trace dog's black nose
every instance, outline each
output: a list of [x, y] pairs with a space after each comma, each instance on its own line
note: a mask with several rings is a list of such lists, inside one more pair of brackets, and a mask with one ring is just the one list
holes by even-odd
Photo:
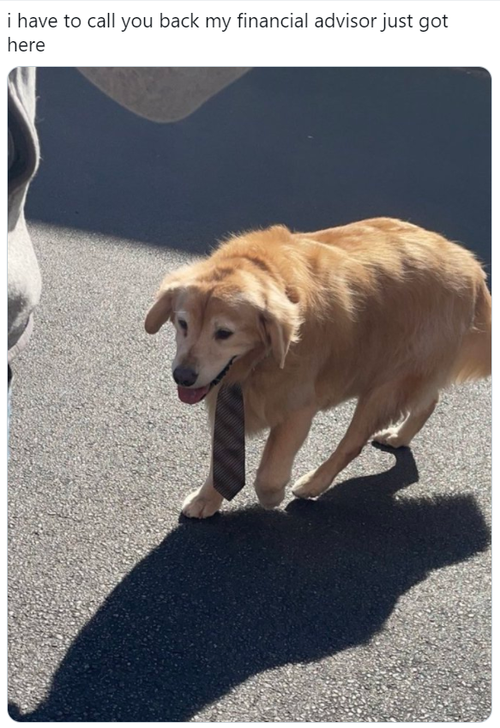
[[179, 366], [174, 369], [173, 373], [173, 377], [176, 383], [181, 386], [185, 387], [189, 387], [193, 385], [196, 381], [198, 375], [192, 368], [181, 366]]

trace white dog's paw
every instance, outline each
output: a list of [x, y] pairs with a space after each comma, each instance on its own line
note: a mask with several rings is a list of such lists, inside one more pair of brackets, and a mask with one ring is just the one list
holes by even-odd
[[400, 434], [400, 427], [395, 426], [379, 432], [374, 435], [373, 441], [383, 445], [389, 446], [395, 448], [403, 447], [408, 445], [408, 443]]
[[196, 490], [186, 497], [182, 507], [182, 514], [190, 518], [204, 519], [213, 516], [220, 508], [222, 501], [222, 497], [211, 497], [206, 495], [200, 494], [200, 490]]
[[268, 510], [274, 509], [280, 505], [284, 498], [285, 494], [285, 488], [281, 488], [278, 490], [264, 489], [256, 487], [256, 491], [258, 496], [259, 502], [262, 507]]
[[329, 484], [324, 484], [318, 476], [316, 470], [313, 470], [298, 479], [292, 488], [293, 495], [300, 498], [314, 498], [318, 496], [326, 490]]

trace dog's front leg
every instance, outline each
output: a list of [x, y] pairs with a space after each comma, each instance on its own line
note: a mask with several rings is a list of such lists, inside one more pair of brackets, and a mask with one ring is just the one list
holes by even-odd
[[[213, 485], [213, 456], [212, 454], [209, 474], [204, 485], [189, 494], [185, 500], [182, 507], [182, 514], [188, 517], [203, 519], [214, 515], [220, 508], [224, 498], [216, 491]], [[213, 454], [214, 426], [215, 413], [214, 406], [209, 406], [208, 411], [212, 445], [211, 449]]]
[[182, 514], [188, 517], [202, 519], [212, 516], [219, 510], [224, 498], [217, 492], [213, 486], [213, 470], [211, 465], [209, 474], [203, 486], [189, 494], [185, 500], [182, 507]]
[[285, 488], [290, 479], [294, 459], [298, 451], [307, 437], [313, 418], [317, 410], [311, 407], [298, 410], [290, 414], [286, 420], [271, 429], [258, 470], [254, 486], [261, 505], [265, 508], [270, 509], [278, 506], [283, 500], [285, 493]]

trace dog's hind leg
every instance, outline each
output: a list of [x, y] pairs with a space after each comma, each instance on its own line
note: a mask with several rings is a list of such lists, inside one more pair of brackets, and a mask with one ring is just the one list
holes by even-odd
[[318, 468], [301, 477], [292, 488], [294, 495], [304, 498], [312, 498], [318, 496], [330, 487], [334, 479], [351, 461], [357, 457], [374, 432], [393, 421], [401, 417], [401, 402], [405, 393], [403, 388], [398, 388], [397, 383], [391, 383], [381, 386], [359, 399], [351, 422], [345, 435], [332, 455]]
[[268, 509], [278, 506], [284, 498], [285, 488], [289, 481], [295, 456], [307, 437], [312, 421], [317, 409], [308, 407], [296, 411], [290, 414], [286, 420], [271, 429], [258, 470], [254, 486], [261, 505]]
[[408, 446], [413, 438], [422, 428], [432, 414], [438, 402], [438, 395], [436, 395], [431, 402], [423, 406], [418, 406], [412, 409], [406, 419], [398, 425], [393, 426], [374, 435], [373, 441], [396, 448]]

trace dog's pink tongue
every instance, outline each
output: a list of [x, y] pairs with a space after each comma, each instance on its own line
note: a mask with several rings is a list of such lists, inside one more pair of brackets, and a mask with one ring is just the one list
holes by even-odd
[[193, 389], [184, 387], [178, 386], [178, 395], [180, 400], [184, 403], [191, 404], [195, 404], [202, 400], [204, 396], [208, 393], [209, 389], [209, 385], [202, 387]]

